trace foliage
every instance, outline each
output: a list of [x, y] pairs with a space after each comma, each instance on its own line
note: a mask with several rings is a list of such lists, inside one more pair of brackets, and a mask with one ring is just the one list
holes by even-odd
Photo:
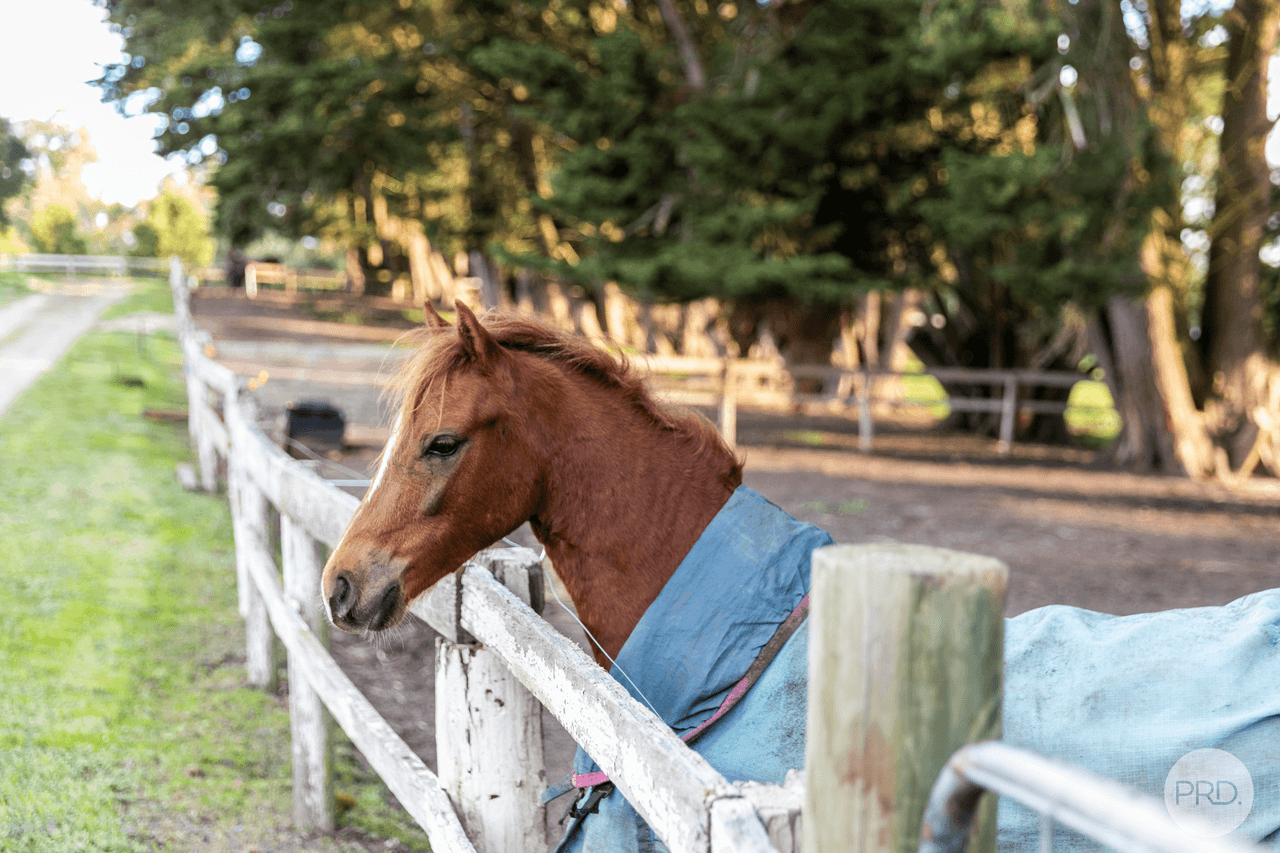
[[106, 97], [134, 97], [165, 116], [168, 125], [159, 138], [162, 153], [183, 152], [192, 163], [210, 160], [219, 165], [210, 179], [219, 196], [217, 226], [237, 246], [272, 229], [296, 235], [327, 230], [362, 243], [372, 239], [373, 195], [386, 177], [398, 185], [413, 168], [423, 172], [432, 166], [431, 149], [444, 119], [431, 87], [421, 79], [422, 38], [413, 36], [413, 13], [389, 2], [348, 3], [337, 0], [266, 8], [245, 2], [207, 3], [194, 15], [190, 3], [113, 1], [105, 4], [118, 27], [126, 27], [133, 62], [106, 70], [102, 83]]
[[132, 254], [141, 257], [168, 257], [176, 255], [189, 267], [206, 267], [213, 259], [214, 243], [208, 232], [206, 218], [193, 202], [167, 187], [158, 197], [149, 203], [145, 219], [132, 230], [137, 242]]
[[[81, 340], [64, 359], [14, 403], [0, 423], [0, 460], [7, 475], [0, 499], [0, 581], [9, 592], [0, 608], [0, 666], [23, 677], [0, 682], [0, 847], [7, 851], [136, 851], [160, 849], [290, 849], [291, 781], [287, 708], [282, 698], [243, 687], [243, 627], [237, 611], [230, 518], [224, 498], [184, 492], [173, 478], [174, 465], [190, 457], [185, 426], [145, 419], [143, 410], [186, 407], [179, 352], [173, 338], [149, 336], [141, 345], [133, 333], [94, 333]], [[361, 771], [349, 745], [341, 745], [334, 760], [340, 789], [358, 801], [341, 836], [293, 839], [298, 849], [355, 852], [391, 838], [425, 850], [426, 838], [389, 806], [385, 788]], [[112, 313], [165, 307], [165, 283], [137, 283], [138, 293]]]
[[10, 224], [6, 209], [8, 201], [22, 194], [30, 182], [30, 176], [23, 163], [31, 157], [29, 151], [6, 120], [0, 117], [0, 233]]
[[32, 243], [37, 252], [59, 254], [87, 254], [88, 244], [80, 229], [75, 212], [64, 204], [52, 203], [36, 211], [30, 223]]

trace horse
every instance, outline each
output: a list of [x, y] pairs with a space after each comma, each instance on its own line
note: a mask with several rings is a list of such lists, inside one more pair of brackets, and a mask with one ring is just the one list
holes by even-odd
[[[412, 600], [474, 555], [528, 521], [574, 604], [596, 660], [730, 778], [782, 783], [787, 770], [803, 766], [807, 635], [805, 624], [811, 550], [832, 541], [823, 531], [794, 519], [742, 485], [743, 464], [704, 417], [658, 406], [628, 363], [588, 342], [526, 317], [492, 315], [483, 323], [460, 302], [455, 326], [427, 306], [420, 347], [392, 384], [403, 400], [369, 489], [324, 568], [321, 593], [332, 623], [348, 631], [384, 631], [402, 621]], [[566, 840], [589, 849], [661, 849], [661, 844], [581, 749], [570, 785], [589, 806], [574, 810]]]

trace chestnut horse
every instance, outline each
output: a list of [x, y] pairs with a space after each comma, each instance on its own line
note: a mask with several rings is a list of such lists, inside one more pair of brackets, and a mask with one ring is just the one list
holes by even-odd
[[636, 624], [708, 524], [741, 482], [741, 465], [710, 424], [698, 416], [676, 417], [657, 406], [628, 366], [598, 348], [533, 321], [509, 317], [490, 319], [486, 328], [460, 303], [456, 331], [428, 306], [426, 340], [397, 379], [404, 400], [374, 480], [325, 569], [321, 587], [333, 624], [348, 630], [383, 630], [400, 622], [413, 598], [526, 521], [545, 548], [588, 630], [603, 648], [594, 648], [597, 662], [609, 666], [602, 652], [615, 659]]

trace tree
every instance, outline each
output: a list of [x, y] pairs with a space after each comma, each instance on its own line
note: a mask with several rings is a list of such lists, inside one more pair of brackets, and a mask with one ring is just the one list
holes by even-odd
[[31, 177], [29, 159], [31, 154], [6, 120], [0, 118], [0, 231], [4, 230], [10, 222], [6, 208], [8, 201], [21, 195], [29, 185]]
[[[1150, 286], [1142, 315], [1116, 322], [1113, 327], [1145, 331], [1145, 350], [1131, 338], [1116, 350], [1143, 354], [1145, 362], [1128, 371], [1135, 376], [1149, 369], [1156, 389], [1133, 416], [1148, 425], [1149, 441], [1140, 455], [1168, 470], [1181, 470], [1195, 477], [1229, 474], [1230, 457], [1214, 443], [1220, 440], [1239, 460], [1257, 432], [1244, 418], [1267, 379], [1258, 257], [1272, 190], [1261, 152], [1267, 128], [1260, 70], [1275, 50], [1276, 3], [1240, 3], [1223, 18], [1205, 8], [1192, 17], [1177, 0], [1158, 0], [1139, 7], [1130, 32], [1134, 92], [1158, 130], [1160, 145], [1176, 169], [1168, 180], [1175, 187], [1188, 172], [1202, 184], [1217, 185], [1217, 204], [1209, 208], [1210, 258], [1204, 283], [1200, 345], [1192, 347], [1188, 334], [1197, 295], [1197, 271], [1183, 237], [1191, 233], [1181, 192], [1154, 211], [1151, 232], [1142, 249], [1142, 264]], [[1133, 312], [1135, 305], [1109, 305], [1110, 314]], [[1202, 129], [1220, 120], [1221, 140]], [[1197, 408], [1197, 391], [1206, 408]]]
[[156, 199], [149, 203], [145, 220], [133, 229], [137, 243], [133, 254], [138, 256], [161, 257], [179, 256], [188, 267], [206, 267], [212, 262], [214, 245], [209, 233], [206, 218], [191, 200], [179, 194], [171, 188], [167, 188]]
[[85, 254], [88, 250], [87, 242], [81, 234], [74, 211], [65, 205], [54, 203], [37, 210], [30, 223], [32, 239], [35, 248], [38, 252], [57, 254]]
[[481, 250], [490, 242], [536, 235], [532, 222], [512, 204], [513, 140], [496, 107], [506, 96], [497, 87], [476, 78], [458, 60], [458, 51], [476, 37], [467, 17], [437, 4], [392, 1], [291, 3], [265, 8], [247, 1], [190, 3], [107, 0], [110, 18], [128, 37], [131, 61], [106, 68], [100, 82], [105, 98], [128, 110], [142, 103], [168, 120], [159, 142], [163, 153], [184, 153], [191, 161], [215, 160], [211, 184], [218, 192], [217, 227], [236, 246], [271, 230], [296, 235], [319, 233], [348, 243], [352, 277], [362, 280], [364, 268], [373, 267], [375, 281], [388, 281], [416, 261], [425, 232], [451, 251]]
[[1267, 115], [1266, 69], [1275, 52], [1280, 25], [1280, 4], [1271, 0], [1238, 0], [1223, 17], [1229, 45], [1221, 118], [1220, 157], [1201, 326], [1200, 353], [1207, 376], [1212, 377], [1212, 398], [1206, 408], [1208, 424], [1217, 441], [1226, 447], [1232, 467], [1238, 466], [1251, 448], [1258, 431], [1250, 419], [1251, 411], [1268, 403], [1268, 380], [1275, 367], [1267, 357], [1264, 327], [1264, 298], [1260, 256], [1273, 206], [1271, 173], [1263, 148], [1273, 122]]
[[590, 289], [612, 279], [648, 298], [684, 300], [710, 295], [732, 300], [737, 335], [747, 341], [767, 322], [788, 357], [825, 362], [842, 317], [865, 294], [916, 288], [931, 292], [932, 311], [948, 318], [943, 330], [921, 329], [912, 345], [928, 362], [980, 366], [1075, 366], [1058, 330], [1064, 305], [1086, 311], [1117, 290], [1137, 292], [1144, 282], [1134, 259], [1155, 194], [1149, 129], [1076, 150], [1064, 116], [1070, 99], [1089, 101], [1089, 92], [1062, 93], [1056, 44], [1062, 21], [1039, 3], [960, 1], [923, 4], [833, 1], [782, 5], [627, 4], [606, 17], [592, 4], [582, 12], [583, 38], [566, 47], [497, 39], [470, 60], [494, 77], [514, 80], [531, 95], [521, 109], [571, 141], [538, 204], [553, 215], [575, 252], [548, 267]]

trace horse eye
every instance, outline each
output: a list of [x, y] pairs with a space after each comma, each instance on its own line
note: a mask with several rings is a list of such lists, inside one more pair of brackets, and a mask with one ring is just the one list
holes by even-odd
[[438, 458], [445, 458], [454, 455], [462, 445], [462, 441], [455, 436], [444, 435], [434, 437], [424, 446], [423, 455]]

